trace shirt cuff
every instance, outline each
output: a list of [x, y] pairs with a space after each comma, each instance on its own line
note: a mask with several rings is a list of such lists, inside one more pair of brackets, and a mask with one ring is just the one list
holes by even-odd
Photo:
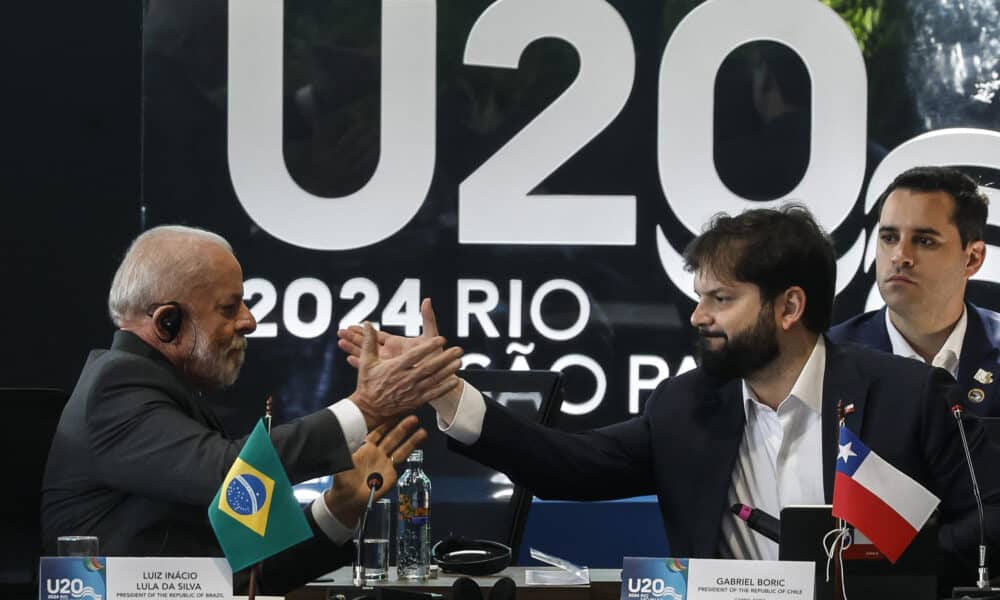
[[328, 407], [331, 412], [336, 416], [341, 426], [350, 453], [354, 453], [364, 442], [368, 432], [364, 417], [361, 411], [354, 402], [349, 399], [343, 399]]
[[322, 495], [311, 503], [311, 509], [312, 515], [317, 525], [330, 540], [337, 545], [341, 545], [352, 539], [355, 527], [348, 527], [341, 523], [330, 511]]
[[[459, 442], [466, 445], [474, 444], [480, 437], [486, 410], [486, 406], [481, 393], [473, 386], [463, 381], [463, 390], [457, 406], [452, 412], [436, 405], [434, 409], [438, 410], [437, 422], [440, 431]], [[442, 412], [455, 414], [450, 423], [441, 416]]]

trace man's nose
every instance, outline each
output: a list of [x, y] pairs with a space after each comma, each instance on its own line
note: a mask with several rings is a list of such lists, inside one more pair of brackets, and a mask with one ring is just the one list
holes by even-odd
[[257, 327], [257, 323], [253, 315], [244, 302], [241, 309], [241, 313], [237, 323], [237, 328], [240, 333], [244, 335], [247, 335], [254, 332]]
[[904, 267], [911, 267], [913, 263], [912, 245], [906, 242], [901, 242], [896, 245], [892, 255], [892, 264], [898, 268]]
[[710, 325], [712, 321], [711, 317], [703, 307], [703, 303], [699, 301], [691, 314], [690, 319], [691, 325], [697, 328]]

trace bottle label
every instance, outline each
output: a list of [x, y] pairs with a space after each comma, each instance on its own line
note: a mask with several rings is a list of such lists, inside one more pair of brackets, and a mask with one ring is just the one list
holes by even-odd
[[429, 521], [430, 514], [429, 507], [423, 506], [414, 507], [412, 500], [409, 495], [400, 493], [399, 498], [399, 513], [400, 519], [410, 522], [416, 525], [421, 525]]

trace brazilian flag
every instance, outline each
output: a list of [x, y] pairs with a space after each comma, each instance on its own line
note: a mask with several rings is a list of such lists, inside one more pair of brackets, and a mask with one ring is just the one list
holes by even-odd
[[247, 440], [242, 450], [230, 469], [208, 510], [208, 516], [217, 538], [234, 572], [242, 570], [311, 537], [312, 532], [295, 497], [284, 469], [261, 420]]

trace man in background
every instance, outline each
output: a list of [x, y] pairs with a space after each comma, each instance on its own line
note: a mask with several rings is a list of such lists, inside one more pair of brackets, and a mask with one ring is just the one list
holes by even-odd
[[981, 267], [985, 258], [984, 234], [989, 201], [972, 179], [955, 169], [943, 167], [917, 167], [900, 174], [882, 194], [878, 202], [879, 216], [876, 267], [877, 286], [886, 306], [879, 310], [862, 314], [832, 328], [829, 335], [834, 342], [854, 342], [943, 368], [956, 378], [963, 390], [963, 401], [968, 411], [983, 416], [1000, 416], [1000, 401], [997, 391], [1000, 381], [1000, 314], [976, 306], [965, 300], [968, 281]]
[[[164, 226], [146, 231], [132, 243], [113, 279], [108, 309], [117, 328], [110, 350], [92, 351], [61, 417], [49, 455], [42, 490], [43, 543], [54, 554], [56, 536], [69, 534], [98, 535], [102, 554], [141, 556], [219, 556], [221, 551], [208, 522], [207, 508], [246, 440], [226, 437], [219, 420], [205, 404], [202, 392], [234, 384], [243, 361], [248, 336], [257, 325], [243, 299], [243, 273], [229, 243], [216, 234], [188, 227]], [[411, 416], [390, 430], [395, 419], [452, 390], [461, 350], [443, 350], [444, 339], [431, 336], [393, 359], [380, 359], [375, 353], [375, 331], [368, 325], [364, 334], [368, 351], [363, 353], [356, 391], [347, 398], [294, 422], [272, 428], [271, 438], [292, 484], [339, 471], [332, 488], [304, 510], [314, 537], [264, 562], [260, 582], [261, 592], [282, 594], [352, 559], [352, 531], [367, 499], [366, 474], [378, 470], [386, 480], [378, 495], [384, 495], [395, 483], [394, 461], [402, 461], [426, 435]]]

